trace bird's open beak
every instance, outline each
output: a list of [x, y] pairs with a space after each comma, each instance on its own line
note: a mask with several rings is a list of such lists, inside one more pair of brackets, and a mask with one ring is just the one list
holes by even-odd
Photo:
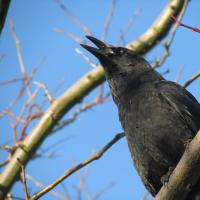
[[95, 56], [100, 59], [100, 58], [105, 57], [105, 50], [108, 46], [109, 47], [111, 46], [99, 40], [98, 39], [91, 36], [86, 36], [89, 40], [95, 44], [98, 48], [95, 48], [84, 44], [80, 44], [81, 46], [90, 52]]
[[87, 38], [92, 42], [100, 49], [105, 48], [109, 46], [110, 45], [106, 44], [98, 39], [91, 36], [86, 36], [86, 38]]

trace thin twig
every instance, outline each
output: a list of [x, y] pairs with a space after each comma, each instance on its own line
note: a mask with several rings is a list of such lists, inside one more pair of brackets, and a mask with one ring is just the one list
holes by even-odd
[[56, 132], [61, 129], [65, 126], [66, 126], [75, 121], [80, 114], [88, 110], [89, 109], [90, 109], [96, 105], [104, 103], [110, 96], [110, 94], [108, 94], [102, 97], [103, 96], [97, 96], [95, 99], [88, 103], [83, 104], [80, 108], [79, 108], [67, 119], [62, 121], [56, 126], [55, 127], [52, 131], [53, 133]]
[[11, 20], [10, 26], [10, 30], [15, 41], [16, 45], [18, 59], [21, 71], [26, 87], [27, 93], [29, 97], [31, 96], [30, 81], [28, 79], [26, 71], [24, 62], [21, 48], [20, 41], [15, 31], [14, 24]]
[[[36, 88], [34, 92], [32, 93], [30, 97], [25, 103], [23, 106], [17, 119], [16, 122], [13, 123], [13, 128], [14, 126], [16, 131], [18, 124], [19, 126], [19, 124], [22, 119], [24, 126], [22, 128], [20, 135], [19, 133], [20, 137], [19, 135], [20, 141], [23, 138], [25, 131], [30, 121], [31, 121], [36, 118], [34, 117], [36, 116], [32, 117], [29, 112], [28, 116], [27, 114], [26, 120], [23, 120], [23, 115], [24, 117], [25, 113], [28, 109], [31, 103], [34, 102], [34, 101], [37, 96], [39, 92], [40, 88]], [[18, 140], [17, 137], [17, 133], [18, 132], [14, 131], [14, 138], [15, 144]], [[40, 115], [39, 116], [37, 112], [37, 115], [38, 117], [42, 115]], [[31, 107], [30, 108], [31, 110]]]
[[[6, 110], [11, 110], [12, 108], [18, 101], [23, 95], [26, 88], [26, 87], [23, 83], [16, 97], [10, 104]], [[40, 66], [44, 63], [45, 59], [46, 58], [42, 58], [39, 63], [35, 65], [30, 73], [29, 78], [28, 76], [29, 82], [29, 83], [31, 82]], [[24, 80], [22, 77], [22, 81]], [[34, 96], [33, 94], [31, 97]]]
[[19, 82], [23, 81], [23, 78], [12, 78], [14, 79], [7, 80], [0, 83], [0, 87], [13, 83]]
[[26, 178], [25, 165], [21, 162], [19, 158], [17, 159], [20, 165], [21, 169], [21, 179], [23, 188], [24, 188], [26, 200], [29, 200], [30, 196], [28, 192], [26, 180]]
[[111, 21], [113, 17], [114, 10], [116, 5], [116, 0], [112, 0], [110, 9], [109, 10], [109, 11], [104, 23], [104, 27], [103, 31], [104, 30], [102, 34], [101, 39], [103, 41], [105, 41], [107, 36], [108, 32], [111, 22]]
[[42, 57], [39, 61], [32, 69], [29, 76], [29, 81], [32, 81], [35, 75], [38, 70], [42, 65], [42, 63], [43, 65], [46, 59], [45, 57]]
[[[26, 174], [26, 178], [31, 181], [38, 187], [42, 188], [46, 186], [40, 182], [30, 175]], [[66, 197], [60, 193], [57, 192], [53, 190], [52, 189], [49, 193], [55, 197], [60, 199], [63, 200], [71, 200], [67, 197]]]
[[83, 24], [77, 16], [73, 14], [61, 0], [55, 0], [55, 1], [59, 6], [66, 14], [74, 23], [78, 25], [78, 27], [80, 27], [83, 31], [85, 33], [88, 35], [92, 35], [92, 34], [88, 27], [86, 26], [88, 25]]
[[[157, 68], [162, 65], [170, 54], [169, 49], [172, 43], [174, 38], [179, 25], [177, 24], [175, 24], [172, 28], [169, 35], [168, 39], [164, 44], [164, 52], [162, 56], [156, 59], [155, 63], [152, 66], [154, 69]], [[184, 5], [179, 15], [178, 14], [178, 18], [180, 21], [183, 17], [185, 10], [187, 6], [187, 1], [185, 1]]]
[[64, 192], [66, 197], [70, 200], [72, 200], [72, 198], [69, 193], [67, 188], [64, 182], [63, 181], [60, 185], [62, 188]]
[[75, 48], [76, 53], [77, 53], [82, 56], [85, 61], [93, 68], [96, 68], [98, 66], [92, 62], [90, 58], [83, 53], [79, 48]]
[[82, 44], [86, 44], [85, 40], [82, 39], [76, 35], [72, 33], [65, 32], [65, 31], [59, 28], [54, 28], [53, 30], [54, 32], [62, 34], [68, 38], [69, 36], [71, 38], [76, 42], [80, 44], [81, 43]]
[[80, 191], [82, 191], [84, 193], [87, 200], [93, 200], [92, 196], [90, 192], [86, 183], [85, 178], [87, 174], [88, 171], [86, 171], [83, 175], [80, 171], [79, 169], [77, 172], [77, 173], [79, 180], [79, 185], [80, 183], [79, 187]]
[[175, 16], [171, 16], [171, 18], [175, 21], [178, 26], [182, 26], [193, 31], [200, 33], [200, 29], [195, 27], [189, 26], [181, 22], [180, 20], [176, 19], [176, 17]]
[[66, 137], [63, 138], [63, 136], [60, 140], [53, 142], [55, 143], [51, 144], [44, 149], [45, 148], [41, 148], [41, 150], [40, 150], [43, 155], [48, 153], [48, 151], [55, 152], [56, 150], [56, 146], [58, 149], [58, 145], [59, 147], [62, 143], [66, 143], [65, 142], [70, 140], [71, 137], [70, 136], [66, 136]]
[[112, 182], [110, 183], [104, 187], [97, 193], [95, 195], [93, 198], [93, 200], [97, 200], [98, 199], [107, 191], [115, 185], [115, 184], [116, 183]]
[[183, 66], [179, 67], [178, 72], [177, 70], [176, 76], [174, 82], [177, 82], [177, 84], [180, 80], [182, 75], [185, 68], [184, 64]]
[[[56, 94], [63, 85], [64, 85], [65, 81], [64, 79], [61, 79], [58, 83], [53, 89], [51, 92], [51, 94], [54, 94], [55, 96], [55, 92]], [[46, 98], [41, 102], [41, 103], [39, 107], [40, 110], [42, 110], [42, 109], [46, 104], [46, 103], [50, 101]]]
[[38, 85], [38, 87], [43, 88], [48, 100], [49, 100], [50, 103], [53, 103], [54, 99], [50, 93], [46, 85], [43, 83], [36, 81], [34, 81], [34, 84]]
[[[104, 30], [102, 34], [101, 40], [104, 41], [105, 41], [108, 33], [108, 31], [110, 27], [111, 21], [113, 17], [114, 10], [116, 5], [116, 0], [112, 0], [110, 9], [109, 10], [108, 14], [104, 23]], [[98, 94], [99, 99], [103, 99], [104, 93], [104, 84], [101, 84], [99, 87], [99, 96]]]
[[187, 87], [194, 81], [198, 78], [200, 77], [200, 72], [199, 72], [193, 76], [192, 77], [192, 78], [185, 82], [183, 86], [185, 89]]
[[125, 136], [124, 132], [123, 132], [116, 135], [115, 136], [111, 141], [107, 143], [104, 147], [92, 156], [75, 166], [68, 170], [60, 177], [55, 181], [37, 193], [33, 195], [30, 199], [31, 200], [35, 200], [39, 198], [48, 192], [72, 174], [89, 164], [94, 161], [97, 160], [102, 157], [103, 154], [113, 145], [123, 137]]
[[136, 10], [133, 14], [129, 19], [127, 23], [124, 28], [119, 32], [121, 32], [118, 40], [116, 44], [117, 44], [118, 47], [122, 41], [123, 42], [123, 46], [125, 46], [125, 36], [131, 27], [133, 23], [140, 13], [140, 10]]

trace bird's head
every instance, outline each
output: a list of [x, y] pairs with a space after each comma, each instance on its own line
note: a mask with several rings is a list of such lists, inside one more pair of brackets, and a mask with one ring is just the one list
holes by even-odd
[[115, 74], [130, 74], [134, 73], [136, 66], [140, 65], [140, 64], [144, 65], [149, 68], [149, 65], [143, 58], [133, 51], [123, 47], [115, 47], [105, 43], [91, 36], [86, 36], [89, 40], [93, 42], [98, 48], [96, 48], [83, 44], [80, 45], [90, 52], [96, 57], [97, 57], [104, 68], [106, 72], [107, 76], [109, 76]]
[[163, 80], [162, 76], [155, 71], [153, 69], [147, 61], [142, 57], [135, 52], [126, 48], [122, 47], [115, 47], [105, 43], [95, 38], [90, 36], [85, 36], [97, 46], [96, 48], [83, 44], [80, 45], [86, 49], [98, 58], [104, 69], [106, 77], [109, 83], [113, 96], [122, 96], [127, 93], [126, 91], [130, 89], [136, 91], [136, 89], [143, 85], [143, 84], [148, 83], [152, 81]]

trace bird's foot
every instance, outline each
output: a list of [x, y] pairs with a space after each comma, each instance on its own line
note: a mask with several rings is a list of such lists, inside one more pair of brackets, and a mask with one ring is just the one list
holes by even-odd
[[161, 177], [161, 182], [164, 186], [167, 185], [167, 184], [172, 173], [175, 168], [176, 167], [169, 167], [169, 169], [167, 173]]
[[190, 138], [188, 139], [183, 141], [184, 145], [184, 146], [186, 149], [192, 140], [192, 138]]

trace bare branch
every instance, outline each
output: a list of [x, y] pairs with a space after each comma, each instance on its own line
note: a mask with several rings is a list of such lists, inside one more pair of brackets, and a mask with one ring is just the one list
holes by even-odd
[[20, 45], [20, 41], [15, 31], [14, 26], [14, 24], [11, 20], [10, 26], [10, 30], [15, 41], [16, 45], [18, 59], [22, 75], [25, 82], [26, 87], [29, 98], [31, 96], [30, 83], [28, 79], [25, 67], [23, 58], [22, 53], [21, 47]]
[[[21, 86], [19, 91], [15, 99], [10, 103], [8, 108], [7, 109], [11, 110], [11, 109], [19, 100], [24, 94], [24, 91], [27, 89], [26, 84], [27, 86], [26, 82], [25, 84], [21, 84], [23, 85]], [[26, 74], [27, 81], [29, 85], [34, 76], [39, 68], [43, 63], [45, 59], [46, 58], [42, 58], [39, 63], [35, 65], [30, 73], [30, 74], [29, 78]], [[23, 63], [22, 55], [22, 51], [21, 54], [19, 50], [19, 54], [22, 60]], [[25, 82], [24, 77], [22, 79], [23, 82]], [[20, 41], [19, 39], [18, 37], [18, 41]], [[20, 49], [21, 51], [21, 48]]]
[[53, 103], [54, 99], [49, 92], [49, 91], [46, 85], [43, 83], [37, 81], [33, 82], [40, 87], [38, 88], [43, 88], [48, 100], [49, 100], [50, 103]]
[[93, 198], [95, 200], [99, 199], [103, 194], [115, 185], [116, 184], [112, 182], [108, 184], [97, 193]]
[[[59, 90], [63, 85], [65, 82], [64, 78], [63, 80], [62, 78], [58, 83], [53, 89], [51, 93], [54, 94], [59, 91]], [[46, 104], [49, 100], [46, 98], [42, 101], [42, 102], [39, 107], [40, 110], [42, 110], [42, 109]]]
[[25, 175], [26, 177], [25, 166], [20, 160], [19, 158], [18, 161], [21, 167], [21, 177], [22, 185], [23, 187], [25, 192], [25, 196], [26, 200], [29, 200], [30, 195], [29, 195], [26, 182], [26, 178]]
[[[26, 178], [34, 183], [37, 187], [43, 188], [46, 186], [40, 182], [33, 177], [27, 174], [26, 173]], [[49, 191], [49, 193], [55, 197], [60, 199], [63, 200], [71, 200], [67, 197], [66, 197], [60, 193], [57, 192], [53, 190]]]
[[39, 61], [32, 69], [29, 76], [29, 81], [30, 83], [33, 79], [35, 75], [38, 70], [42, 65], [45, 61], [45, 57], [42, 57]]
[[176, 78], [175, 76], [174, 82], [178, 83], [179, 82], [185, 68], [185, 66], [183, 65], [179, 67], [177, 73], [176, 74]]
[[14, 79], [7, 80], [0, 83], [0, 87], [5, 86], [9, 84], [23, 81], [23, 78], [12, 78]]
[[113, 17], [114, 10], [116, 5], [116, 0], [112, 0], [110, 9], [109, 10], [109, 11], [104, 23], [104, 27], [103, 31], [104, 30], [102, 34], [101, 39], [103, 41], [105, 41], [107, 36], [108, 32], [111, 22], [111, 21]]
[[167, 184], [163, 186], [157, 195], [156, 194], [155, 200], [177, 200], [179, 199], [184, 200], [192, 190], [199, 179], [200, 175], [199, 171], [200, 167], [200, 153], [199, 155], [200, 149], [200, 129], [193, 139], [187, 146], [183, 155], [176, 167], [171, 175]]
[[[31, 103], [34, 102], [34, 101], [37, 96], [39, 92], [40, 88], [36, 88], [34, 92], [32, 93], [31, 94], [30, 98], [26, 101], [22, 108], [20, 112], [20, 115], [15, 117], [17, 118], [15, 119], [17, 119], [15, 123], [13, 123], [13, 129], [15, 130], [14, 133], [14, 139], [15, 143], [18, 142], [18, 139], [16, 131], [17, 127], [19, 124], [19, 122], [22, 122], [24, 125], [21, 130], [21, 133], [19, 134], [19, 138], [21, 141], [25, 133], [25, 131], [30, 121], [31, 121], [37, 117], [40, 117], [41, 115], [41, 111], [39, 114], [38, 112], [34, 115], [32, 116], [30, 112], [32, 111], [33, 106], [31, 106]], [[27, 116], [26, 120], [23, 120], [23, 115], [24, 117], [25, 113], [28, 109], [29, 108], [30, 108]]]
[[35, 200], [39, 198], [45, 194], [52, 189], [61, 182], [67, 178], [72, 174], [89, 164], [94, 161], [100, 159], [105, 152], [113, 145], [119, 140], [126, 135], [123, 133], [119, 133], [99, 151], [87, 159], [75, 166], [65, 172], [62, 176], [52, 183], [37, 193], [33, 195], [30, 199], [31, 200]]
[[198, 28], [189, 26], [181, 22], [180, 20], [176, 19], [176, 17], [172, 15], [171, 18], [175, 21], [178, 26], [182, 26], [193, 31], [200, 33], [200, 29]]
[[87, 200], [93, 200], [92, 196], [89, 190], [85, 180], [87, 174], [87, 170], [86, 173], [82, 174], [79, 169], [77, 172], [77, 173], [79, 180], [79, 186], [78, 186], [80, 191], [82, 191], [85, 195]]
[[66, 197], [70, 200], [73, 198], [71, 197], [65, 184], [63, 182], [59, 185], [62, 187]]
[[147, 52], [155, 46], [160, 41], [166, 36], [170, 28], [173, 23], [173, 21], [171, 18], [172, 14], [173, 16], [177, 16], [183, 8], [183, 6], [186, 7], [188, 3], [188, 0], [173, 0], [169, 2], [169, 3], [158, 18], [155, 21], [149, 29], [142, 35], [139, 38], [128, 45], [126, 46], [129, 48], [133, 50], [137, 50], [137, 53], [142, 54], [146, 53]]
[[187, 87], [194, 81], [198, 78], [200, 77], [200, 72], [199, 72], [190, 79], [184, 83], [183, 87], [186, 88]]
[[128, 32], [131, 27], [133, 23], [140, 13], [140, 10], [136, 10], [133, 14], [129, 19], [125, 27], [123, 27], [125, 28], [121, 30], [121, 33], [118, 40], [116, 44], [118, 45], [116, 46], [120, 45], [121, 42], [123, 42], [123, 46], [125, 46], [125, 36], [127, 32]]
[[71, 33], [66, 32], [63, 30], [58, 28], [54, 28], [53, 30], [54, 32], [62, 34], [73, 39], [74, 41], [78, 43], [85, 44], [86, 42], [76, 35]]
[[103, 96], [102, 97], [101, 92], [95, 99], [88, 103], [83, 104], [80, 108], [79, 108], [67, 119], [62, 121], [56, 126], [55, 127], [52, 132], [56, 132], [61, 129], [65, 126], [66, 126], [75, 121], [80, 114], [90, 109], [96, 105], [104, 103], [110, 96], [110, 94], [106, 95], [107, 96]]
[[[7, 109], [11, 110], [11, 109], [18, 101], [23, 95], [26, 88], [26, 87], [23, 83], [15, 99], [12, 101]], [[31, 71], [29, 76], [28, 79], [29, 83], [31, 82], [39, 68], [44, 62], [45, 60], [45, 58], [42, 58], [39, 63], [35, 65]], [[22, 81], [24, 81], [24, 78], [22, 78]]]
[[75, 49], [76, 53], [77, 53], [82, 56], [85, 61], [93, 68], [96, 68], [98, 66], [92, 62], [90, 58], [85, 55], [80, 49], [76, 48]]
[[55, 0], [55, 1], [59, 6], [66, 14], [74, 23], [78, 25], [78, 27], [80, 27], [83, 31], [84, 32], [88, 35], [92, 35], [92, 34], [87, 26], [80, 21], [78, 17], [73, 14], [62, 1], [63, 0]]
[[[169, 49], [172, 43], [175, 36], [176, 32], [178, 28], [178, 26], [176, 23], [172, 28], [169, 35], [168, 39], [164, 44], [164, 53], [161, 57], [156, 59], [156, 61], [153, 65], [153, 66], [151, 67], [156, 68], [162, 65], [170, 54]], [[180, 20], [182, 19], [187, 6], [187, 2], [186, 0], [181, 11], [178, 16], [179, 21]]]

